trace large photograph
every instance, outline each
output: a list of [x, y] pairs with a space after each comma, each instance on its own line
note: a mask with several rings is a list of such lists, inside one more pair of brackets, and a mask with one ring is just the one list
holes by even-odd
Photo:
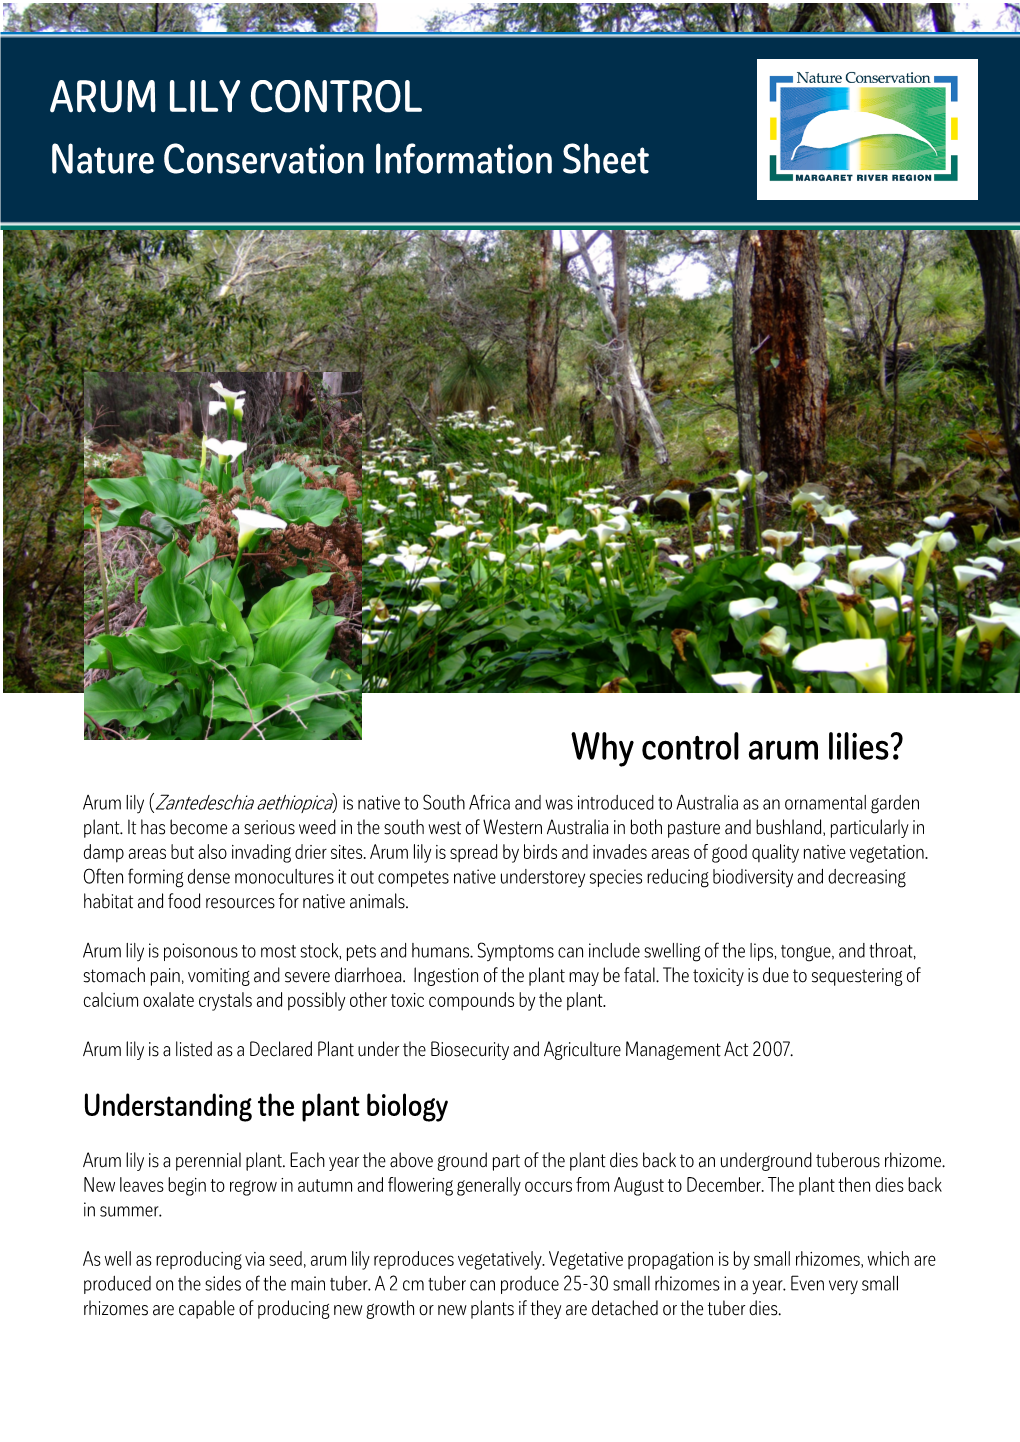
[[1020, 285], [1016, 239], [1012, 232], [874, 231], [540, 231], [390, 236], [373, 244], [401, 256], [402, 303], [413, 297], [424, 319], [418, 344], [392, 348], [366, 464], [365, 688], [373, 691], [612, 692], [1016, 692], [1020, 670], [1018, 495], [1020, 491], [1020, 409], [1016, 325]]

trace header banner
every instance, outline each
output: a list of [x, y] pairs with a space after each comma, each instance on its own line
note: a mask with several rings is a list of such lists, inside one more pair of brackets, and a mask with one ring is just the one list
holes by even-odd
[[1019, 35], [369, 35], [14, 35], [0, 37], [4, 138], [0, 220], [4, 227], [561, 227], [1020, 226], [1020, 194], [1015, 97]]

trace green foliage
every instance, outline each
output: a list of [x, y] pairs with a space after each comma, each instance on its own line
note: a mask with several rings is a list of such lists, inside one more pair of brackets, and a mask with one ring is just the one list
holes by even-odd
[[[684, 554], [671, 540], [661, 561], [656, 532], [592, 479], [596, 458], [536, 431], [522, 438], [507, 420], [467, 414], [444, 420], [432, 466], [423, 466], [403, 434], [377, 443], [365, 469], [368, 503], [379, 524], [365, 534], [371, 580], [366, 608], [364, 689], [577, 692], [604, 690], [715, 692], [733, 682], [789, 692], [858, 690], [853, 675], [796, 669], [795, 660], [820, 645], [852, 639], [875, 643], [881, 658], [882, 683], [866, 678], [869, 689], [949, 690], [955, 666], [954, 627], [965, 627], [970, 604], [987, 611], [985, 588], [996, 583], [995, 557], [974, 557], [982, 600], [956, 604], [956, 578], [940, 549], [930, 558], [909, 549], [906, 564], [887, 558], [889, 582], [849, 571], [860, 591], [837, 576], [852, 554], [839, 529], [857, 521], [838, 506], [800, 509], [789, 523], [793, 537], [764, 533], [771, 546], [804, 544], [810, 575], [790, 578], [792, 555], [777, 568], [775, 551], [739, 548], [740, 503], [736, 485], [718, 491], [697, 526], [684, 527], [691, 550]], [[995, 645], [965, 650], [959, 688], [1010, 690], [1018, 683], [1020, 611], [1006, 606]]]
[[326, 582], [324, 575], [303, 575], [270, 590], [251, 607], [246, 618], [217, 581], [208, 582], [208, 597], [189, 575], [191, 562], [172, 541], [158, 554], [163, 572], [143, 590], [148, 623], [123, 635], [101, 634], [86, 649], [85, 666], [114, 670], [113, 678], [92, 683], [85, 691], [86, 724], [99, 735], [114, 724], [139, 739], [325, 739], [338, 737], [346, 730], [360, 735], [360, 678], [343, 663], [326, 658], [336, 629], [331, 605], [315, 603], [312, 592]]

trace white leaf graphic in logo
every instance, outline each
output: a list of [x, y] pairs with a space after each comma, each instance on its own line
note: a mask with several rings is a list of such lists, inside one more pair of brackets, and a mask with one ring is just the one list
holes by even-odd
[[809, 121], [791, 159], [795, 158], [798, 150], [803, 146], [819, 149], [826, 149], [881, 135], [896, 135], [909, 137], [921, 142], [935, 151], [935, 147], [924, 137], [903, 123], [863, 111], [838, 110], [825, 112], [815, 116]]

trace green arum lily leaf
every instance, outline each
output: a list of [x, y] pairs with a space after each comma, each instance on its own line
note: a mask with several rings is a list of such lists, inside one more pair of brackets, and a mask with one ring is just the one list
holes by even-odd
[[212, 586], [210, 601], [212, 613], [217, 624], [233, 641], [244, 654], [246, 664], [251, 664], [254, 652], [254, 648], [251, 635], [236, 604], [225, 595], [221, 586], [214, 582]]
[[148, 497], [145, 476], [132, 478], [117, 478], [105, 477], [91, 478], [88, 483], [101, 499], [117, 501], [120, 507], [145, 507]]
[[292, 524], [315, 524], [328, 527], [346, 506], [347, 498], [343, 492], [329, 488], [306, 490], [302, 473], [294, 466], [287, 464], [277, 464], [253, 479], [253, 492], [270, 503], [273, 514]]
[[158, 723], [171, 717], [180, 705], [180, 696], [176, 689], [168, 689], [146, 680], [137, 669], [109, 680], [96, 682], [85, 690], [85, 710], [100, 726], [116, 721], [127, 728]]
[[310, 674], [324, 659], [335, 632], [336, 622], [334, 616], [314, 616], [307, 620], [285, 620], [262, 633], [255, 648], [255, 661], [306, 674]]
[[248, 626], [252, 632], [261, 633], [287, 620], [306, 620], [311, 617], [314, 603], [312, 593], [314, 589], [328, 584], [330, 576], [326, 573], [312, 573], [275, 588], [263, 596], [252, 608], [247, 619]]
[[105, 669], [107, 663], [106, 658], [107, 654], [105, 646], [95, 639], [86, 643], [84, 653], [84, 667], [86, 671], [94, 668]]
[[[225, 593], [233, 573], [232, 562], [226, 558], [216, 558], [216, 538], [209, 534], [200, 541], [192, 541], [185, 576], [189, 583], [195, 586], [211, 606], [213, 590], [217, 586]], [[243, 604], [244, 594], [241, 578], [239, 574], [233, 577], [230, 598], [238, 605]]]
[[[165, 686], [172, 679], [180, 664], [169, 648], [153, 645], [148, 628], [137, 628], [122, 635], [105, 635], [96, 639], [105, 657], [107, 651], [114, 669], [122, 672], [137, 668], [146, 681]], [[93, 664], [105, 668], [105, 661], [101, 659]]]
[[166, 478], [147, 476], [121, 479], [98, 478], [91, 482], [92, 488], [101, 499], [119, 501], [119, 508], [115, 513], [118, 524], [132, 524], [125, 516], [147, 511], [178, 526], [190, 525], [197, 521], [205, 509], [206, 503], [200, 492]]
[[171, 542], [158, 553], [164, 573], [147, 585], [141, 596], [147, 608], [147, 620], [150, 625], [158, 627], [189, 624], [208, 619], [209, 610], [200, 589], [184, 579], [189, 566], [189, 559], [185, 557], [175, 543]]
[[255, 494], [261, 496], [268, 501], [275, 501], [277, 494], [286, 494], [295, 489], [303, 488], [304, 478], [300, 470], [289, 463], [279, 462], [253, 477], [253, 487]]
[[252, 730], [250, 720], [229, 725], [213, 732], [210, 739], [227, 740], [244, 738], [250, 740], [324, 740], [336, 736], [350, 723], [356, 719], [350, 710], [315, 701], [307, 705], [296, 718], [286, 713], [260, 726], [262, 736]]
[[147, 640], [154, 650], [179, 655], [195, 664], [206, 664], [227, 652], [235, 649], [236, 644], [232, 635], [212, 625], [200, 623], [195, 624], [145, 628]]
[[260, 720], [265, 713], [286, 706], [299, 710], [313, 698], [319, 698], [324, 691], [334, 694], [311, 677], [264, 664], [234, 667], [227, 673], [221, 672], [217, 685], [213, 715], [229, 720]]
[[329, 487], [317, 490], [303, 490], [298, 494], [286, 497], [275, 513], [292, 524], [312, 524], [322, 527], [328, 527], [346, 507], [347, 500], [345, 495]]
[[143, 451], [143, 460], [145, 473], [148, 478], [154, 480], [174, 480], [182, 473], [182, 466], [176, 458], [167, 454]]

